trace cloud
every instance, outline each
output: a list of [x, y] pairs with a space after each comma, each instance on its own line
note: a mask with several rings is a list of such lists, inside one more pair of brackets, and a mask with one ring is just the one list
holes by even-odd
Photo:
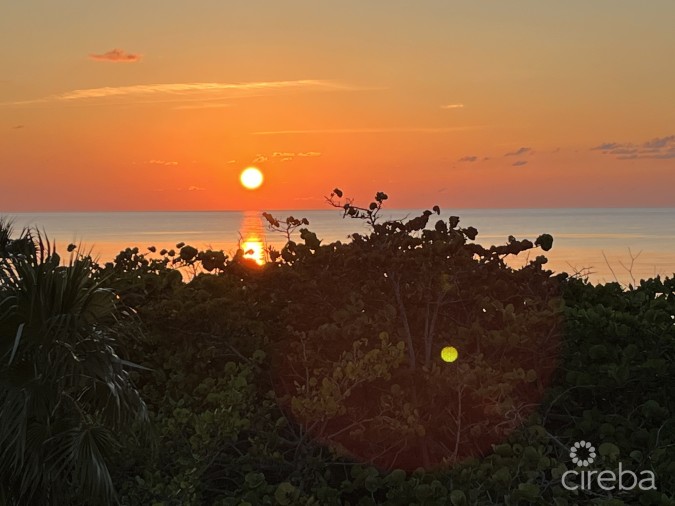
[[169, 161], [153, 159], [154, 160], [150, 160], [147, 162], [148, 164], [166, 166], [177, 166], [179, 162], [175, 161]]
[[441, 105], [441, 109], [449, 110], [452, 109], [457, 109], [464, 108], [464, 104], [449, 104], [445, 105]]
[[275, 152], [272, 154], [272, 158], [277, 158], [283, 161], [290, 161], [297, 157], [304, 158], [321, 156], [321, 152], [308, 151], [310, 152], [301, 152], [297, 153], [293, 152]]
[[267, 161], [268, 159], [268, 157], [261, 154], [256, 154], [256, 155], [252, 161], [252, 163], [263, 163]]
[[26, 127], [22, 124], [19, 124], [12, 127], [14, 129], [22, 129]]
[[643, 147], [649, 149], [660, 149], [666, 147], [675, 146], [675, 135], [665, 136], [667, 137], [657, 138], [653, 139], [644, 143], [643, 142]]
[[294, 81], [268, 81], [241, 83], [200, 82], [188, 83], [147, 84], [113, 87], [78, 89], [37, 99], [14, 102], [1, 103], [0, 105], [27, 105], [39, 103], [57, 102], [66, 103], [81, 101], [97, 101], [114, 98], [143, 98], [158, 102], [163, 101], [185, 101], [198, 95], [203, 102], [204, 96], [217, 97], [221, 99], [238, 94], [254, 92], [258, 93], [267, 92], [283, 91], [293, 89], [322, 90], [345, 90], [354, 89], [326, 81], [314, 80], [296, 80]]
[[652, 159], [657, 160], [664, 160], [675, 159], [675, 135], [654, 138], [640, 143], [632, 142], [619, 143], [615, 142], [607, 142], [591, 148], [591, 151], [601, 151], [602, 155], [611, 156], [618, 160]]
[[620, 146], [618, 143], [612, 142], [606, 142], [608, 143], [603, 143], [597, 146], [591, 148], [591, 150], [611, 150]]
[[513, 152], [506, 153], [504, 156], [519, 156], [528, 153], [532, 152], [532, 148], [528, 147], [522, 147], [517, 150]]
[[474, 162], [478, 160], [478, 157], [476, 156], [465, 156], [458, 159], [459, 162]]
[[89, 58], [95, 61], [110, 62], [122, 62], [131, 63], [140, 61], [142, 55], [133, 53], [128, 53], [121, 49], [115, 48], [105, 53], [99, 54], [89, 54]]
[[619, 155], [632, 155], [637, 153], [639, 149], [635, 148], [615, 148], [610, 151], [610, 154]]
[[286, 158], [291, 157], [291, 158], [295, 156], [295, 153], [289, 152], [274, 152], [272, 155], [273, 158]]
[[205, 188], [199, 187], [192, 185], [187, 188], [187, 191], [205, 191]]
[[516, 167], [523, 166], [528, 164], [528, 161], [522, 160], [520, 160], [513, 163], [512, 166]]
[[205, 109], [224, 108], [231, 107], [231, 104], [221, 103], [216, 103], [210, 102], [212, 103], [204, 103], [190, 104], [182, 105], [174, 107], [174, 109], [179, 110], [190, 110]]
[[283, 135], [306, 134], [349, 134], [394, 133], [441, 133], [470, 130], [484, 128], [484, 126], [463, 126], [459, 127], [444, 127], [438, 128], [416, 127], [402, 127], [362, 128], [326, 129], [306, 129], [292, 130], [264, 131], [252, 132], [252, 135]]

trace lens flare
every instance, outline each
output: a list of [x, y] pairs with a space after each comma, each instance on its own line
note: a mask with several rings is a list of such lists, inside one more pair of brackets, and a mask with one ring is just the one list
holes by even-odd
[[446, 346], [441, 351], [441, 359], [445, 362], [450, 363], [456, 361], [458, 357], [458, 351], [455, 347], [451, 346]]

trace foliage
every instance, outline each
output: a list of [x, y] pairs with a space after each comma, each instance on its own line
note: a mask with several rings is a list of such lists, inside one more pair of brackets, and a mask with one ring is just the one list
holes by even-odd
[[0, 259], [0, 357], [0, 490], [6, 504], [111, 504], [114, 500], [114, 488], [109, 469], [110, 458], [119, 448], [117, 434], [130, 425], [145, 418], [145, 406], [129, 379], [127, 363], [118, 357], [115, 348], [119, 338], [138, 332], [131, 314], [119, 310], [113, 293], [95, 280], [91, 258], [74, 257], [65, 265], [47, 240], [40, 235], [28, 233], [21, 238], [23, 253], [15, 253], [16, 249], [6, 248]]
[[[116, 335], [131, 360], [150, 370], [136, 368], [129, 373], [146, 403], [154, 434], [151, 441], [138, 440], [131, 434], [119, 435], [123, 451], [107, 462], [123, 505], [488, 505], [675, 504], [673, 398], [667, 386], [675, 383], [675, 280], [656, 278], [626, 290], [616, 284], [596, 285], [545, 270], [546, 258], [540, 255], [518, 270], [509, 267], [509, 256], [552, 248], [553, 238], [546, 233], [533, 241], [509, 238], [506, 244], [484, 247], [476, 244], [477, 229], [460, 226], [459, 217], [431, 220], [442, 211], [437, 207], [406, 220], [382, 221], [381, 210], [388, 197], [379, 192], [371, 204], [359, 207], [336, 188], [327, 200], [349, 218], [366, 220], [371, 232], [352, 235], [348, 242], [322, 243], [303, 218], [264, 216], [270, 227], [286, 235], [287, 245], [270, 255], [271, 262], [259, 267], [240, 251], [230, 258], [221, 252], [201, 251], [180, 242], [173, 251], [143, 253], [128, 247], [114, 261], [94, 269], [96, 280], [119, 293], [124, 303], [133, 306], [144, 326], [143, 335]], [[562, 473], [572, 468], [568, 448], [582, 438], [597, 446], [601, 469], [654, 470], [658, 491], [567, 491], [561, 484]], [[457, 362], [441, 363], [439, 351], [448, 344], [459, 350]]]
[[[302, 243], [289, 242], [281, 252], [282, 263], [271, 274], [274, 288], [287, 303], [276, 328], [278, 378], [275, 385], [292, 413], [314, 436], [342, 452], [387, 469], [399, 467], [409, 470], [452, 463], [472, 455], [480, 455], [523, 423], [543, 393], [556, 363], [558, 328], [557, 319], [562, 309], [556, 284], [541, 267], [544, 262], [539, 258], [518, 272], [506, 266], [505, 257], [533, 248], [533, 243], [512, 238], [506, 246], [486, 249], [470, 241], [476, 237], [475, 229], [458, 227], [459, 219], [438, 220], [432, 229], [427, 229], [432, 210], [407, 220], [378, 223], [378, 213], [387, 195], [379, 192], [368, 209], [333, 201], [348, 216], [367, 220], [373, 229], [369, 235], [353, 234], [351, 243], [321, 245], [313, 233], [301, 228]], [[445, 344], [458, 347], [461, 358], [456, 364], [444, 364], [439, 353]]]

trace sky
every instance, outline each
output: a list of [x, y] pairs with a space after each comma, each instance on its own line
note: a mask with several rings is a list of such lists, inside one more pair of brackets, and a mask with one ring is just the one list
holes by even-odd
[[[163, 0], [100, 2], [36, 0], [1, 4], [0, 17], [0, 211], [325, 209], [324, 197], [336, 186], [366, 205], [377, 190], [389, 193], [392, 208], [573, 207], [675, 207], [675, 106], [675, 3], [670, 0], [568, 0], [564, 2], [472, 0], [273, 1]], [[239, 173], [251, 165], [264, 172], [265, 182], [258, 190], [246, 190], [239, 184]]]

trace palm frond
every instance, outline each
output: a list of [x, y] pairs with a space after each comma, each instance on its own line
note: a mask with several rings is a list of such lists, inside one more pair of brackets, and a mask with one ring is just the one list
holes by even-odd
[[127, 372], [128, 362], [122, 361], [115, 351], [118, 337], [130, 331], [130, 314], [123, 315], [118, 309], [115, 294], [104, 286], [105, 280], [97, 276], [92, 258], [73, 255], [64, 265], [53, 244], [40, 231], [25, 234], [32, 246], [0, 257], [0, 482], [8, 484], [1, 492], [17, 503], [62, 503], [112, 504], [115, 494], [107, 463], [117, 445], [112, 432], [127, 429], [138, 421], [147, 421], [146, 408]]

